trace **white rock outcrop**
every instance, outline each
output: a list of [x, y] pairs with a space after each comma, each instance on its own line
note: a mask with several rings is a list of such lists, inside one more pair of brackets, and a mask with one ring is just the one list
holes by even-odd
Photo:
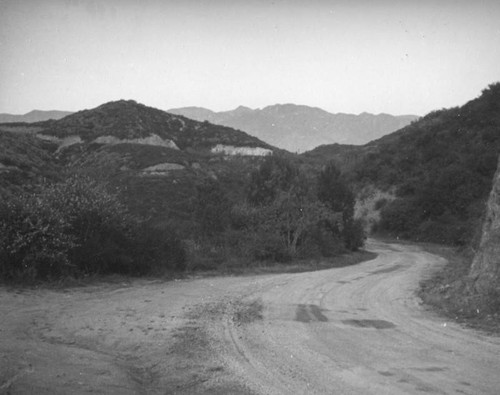
[[184, 170], [185, 166], [175, 163], [162, 163], [152, 166], [146, 168], [142, 171], [144, 175], [165, 175], [169, 173], [171, 171], [180, 170]]
[[62, 138], [59, 138], [55, 136], [46, 135], [42, 134], [36, 134], [36, 137], [46, 141], [50, 141], [55, 143], [59, 145], [58, 149], [57, 149], [56, 153], [60, 152], [63, 149], [73, 145], [82, 143], [83, 141], [80, 136], [76, 135], [73, 135]]
[[260, 147], [237, 147], [229, 145], [218, 144], [211, 149], [211, 152], [215, 154], [221, 154], [231, 156], [265, 156], [272, 155], [272, 150]]
[[120, 139], [114, 136], [100, 136], [93, 141], [93, 143], [102, 144], [107, 144], [112, 145], [128, 143], [133, 144], [137, 144], [158, 146], [175, 149], [179, 149], [173, 140], [163, 139], [159, 136], [155, 134], [153, 134], [147, 137], [134, 139]]

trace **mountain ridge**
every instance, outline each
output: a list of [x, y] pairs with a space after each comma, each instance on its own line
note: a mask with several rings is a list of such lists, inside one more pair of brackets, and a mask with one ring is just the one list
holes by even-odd
[[28, 122], [29, 123], [45, 121], [52, 119], [57, 120], [62, 118], [73, 113], [74, 112], [55, 110], [36, 110], [36, 109], [27, 113], [18, 115], [14, 114], [2, 113], [0, 115], [0, 123]]
[[271, 105], [258, 109], [240, 106], [233, 110], [217, 112], [201, 107], [185, 107], [168, 109], [167, 112], [185, 116], [192, 119], [219, 124], [242, 130], [259, 138], [274, 146], [293, 152], [303, 152], [325, 144], [339, 143], [360, 145], [397, 130], [419, 118], [414, 115], [405, 115], [395, 116], [383, 113], [375, 115], [365, 112], [359, 114], [331, 113], [318, 107], [313, 107], [289, 103]]

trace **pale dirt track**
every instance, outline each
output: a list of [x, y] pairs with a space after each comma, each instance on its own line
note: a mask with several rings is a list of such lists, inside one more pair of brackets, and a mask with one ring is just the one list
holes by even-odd
[[413, 247], [370, 241], [368, 249], [379, 254], [377, 259], [354, 266], [307, 273], [243, 277], [210, 278], [169, 282], [135, 281], [131, 284], [99, 285], [56, 292], [47, 290], [19, 291], [0, 290], [0, 393], [67, 394], [310, 394], [500, 394], [500, 338], [488, 336], [461, 327], [425, 309], [415, 294], [419, 281], [442, 265], [444, 260]]

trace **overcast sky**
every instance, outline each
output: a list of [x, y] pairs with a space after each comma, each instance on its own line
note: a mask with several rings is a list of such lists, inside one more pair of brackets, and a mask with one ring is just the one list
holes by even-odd
[[489, 84], [500, 80], [500, 1], [462, 0], [409, 1], [401, 0], [284, 0], [280, 1], [226, 0], [172, 1], [162, 0], [0, 0], [0, 112], [24, 113], [33, 109], [74, 111], [94, 107], [110, 100], [131, 99], [161, 109], [186, 106], [200, 106], [219, 111], [231, 109], [241, 105], [257, 108], [276, 103], [294, 103], [320, 107], [331, 112], [358, 113], [362, 112], [423, 115], [431, 110], [460, 105], [477, 96]]

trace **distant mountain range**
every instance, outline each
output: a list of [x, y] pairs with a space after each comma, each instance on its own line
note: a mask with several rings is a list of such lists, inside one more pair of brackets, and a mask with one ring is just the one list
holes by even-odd
[[73, 113], [72, 112], [52, 110], [54, 111], [48, 111], [34, 110], [22, 115], [7, 114], [5, 113], [0, 114], [0, 123], [28, 122], [28, 123], [44, 121], [52, 119], [57, 120]]
[[[358, 115], [341, 113], [333, 114], [319, 108], [292, 104], [276, 104], [260, 109], [253, 109], [242, 106], [230, 111], [215, 112], [201, 107], [188, 107], [169, 109], [169, 113], [180, 115], [198, 121], [204, 121], [241, 130], [274, 146], [293, 152], [302, 152], [310, 150], [321, 145], [337, 143], [360, 145], [379, 138], [407, 125], [419, 117], [412, 115], [395, 116], [387, 114], [374, 115], [365, 112]], [[73, 113], [65, 111], [46, 111], [34, 110], [23, 115], [0, 114], [0, 123], [24, 122], [32, 123], [50, 120], [59, 120]]]
[[175, 114], [182, 115], [188, 118], [200, 121], [205, 121], [242, 130], [274, 146], [293, 152], [303, 152], [321, 145], [335, 143], [360, 145], [379, 138], [385, 135], [400, 129], [418, 118], [418, 116], [412, 115], [395, 116], [387, 114], [374, 115], [365, 112], [358, 115], [341, 113], [333, 114], [319, 108], [292, 104], [276, 104], [260, 109], [253, 109], [242, 106], [230, 111], [216, 112], [200, 107], [188, 107], [171, 109], [166, 111]]

